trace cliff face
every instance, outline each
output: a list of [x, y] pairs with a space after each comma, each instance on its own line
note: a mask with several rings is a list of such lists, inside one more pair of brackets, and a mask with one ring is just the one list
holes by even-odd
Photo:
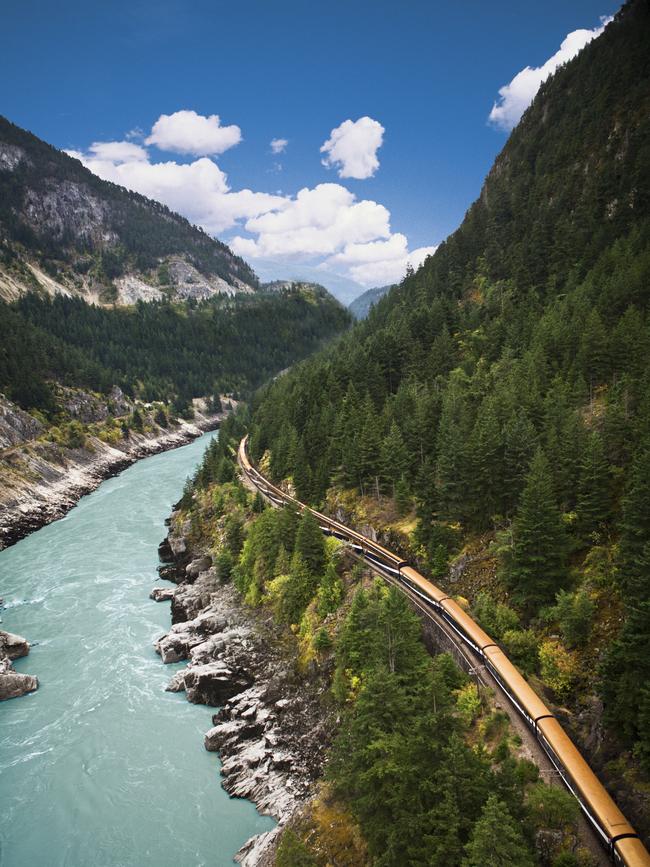
[[48, 293], [78, 294], [90, 301], [129, 304], [168, 297], [202, 299], [218, 293], [232, 294], [257, 290], [258, 279], [249, 266], [229, 249], [160, 204], [96, 177], [77, 161], [0, 117], [0, 297], [11, 300], [27, 290], [39, 289]]
[[59, 396], [62, 407], [78, 427], [69, 428], [64, 436], [59, 428], [45, 428], [41, 422], [0, 395], [0, 551], [37, 529], [65, 515], [82, 496], [92, 491], [105, 479], [115, 474], [142, 457], [183, 445], [207, 430], [217, 427], [230, 410], [215, 414], [195, 410], [194, 419], [190, 422], [181, 419], [168, 421], [165, 428], [154, 421], [154, 411], [141, 404], [136, 406], [144, 419], [142, 430], [119, 431], [120, 422], [136, 405], [127, 400], [118, 388], [114, 388], [107, 403], [95, 396], [78, 390], [62, 388]]

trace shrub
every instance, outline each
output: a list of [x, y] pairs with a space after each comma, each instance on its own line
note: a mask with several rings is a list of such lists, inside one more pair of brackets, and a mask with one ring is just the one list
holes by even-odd
[[308, 847], [292, 829], [286, 829], [282, 835], [281, 841], [276, 853], [275, 862], [278, 867], [316, 867], [317, 861], [311, 853]]
[[215, 565], [218, 578], [221, 583], [225, 583], [229, 581], [232, 575], [234, 564], [233, 554], [227, 549], [223, 549], [218, 554], [215, 561]]
[[486, 631], [494, 638], [498, 640], [508, 631], [518, 629], [520, 619], [518, 613], [504, 603], [498, 603], [485, 591], [481, 591], [477, 596], [472, 609], [474, 615]]
[[477, 690], [476, 686], [473, 682], [469, 682], [458, 690], [456, 696], [456, 704], [459, 715], [467, 727], [471, 726], [478, 715], [481, 707], [481, 700]]
[[549, 786], [540, 782], [529, 790], [527, 799], [530, 815], [537, 829], [546, 829], [561, 830], [576, 824], [580, 813], [580, 808], [577, 799], [560, 786]]
[[505, 632], [502, 637], [502, 643], [509, 657], [524, 673], [529, 674], [536, 671], [539, 663], [539, 647], [537, 637], [531, 629], [523, 630], [512, 629]]
[[595, 605], [585, 589], [573, 594], [565, 591], [560, 591], [556, 598], [556, 605], [549, 612], [549, 616], [557, 621], [564, 639], [569, 647], [576, 647], [584, 645], [590, 636], [592, 618], [595, 610]]
[[577, 661], [574, 653], [568, 650], [556, 639], [547, 639], [542, 644], [539, 651], [540, 665], [540, 671], [543, 681], [561, 698], [566, 698], [577, 677]]
[[313, 640], [313, 647], [318, 653], [322, 653], [326, 652], [332, 648], [333, 644], [332, 640], [326, 628], [322, 627], [316, 634]]

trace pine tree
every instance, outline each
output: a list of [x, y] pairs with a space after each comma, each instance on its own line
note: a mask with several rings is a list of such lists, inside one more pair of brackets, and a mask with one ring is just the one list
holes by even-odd
[[621, 526], [620, 555], [620, 568], [621, 584], [626, 593], [641, 594], [643, 599], [650, 594], [650, 585], [645, 581], [644, 566], [644, 548], [650, 537], [650, 438], [646, 438], [639, 446], [630, 472], [626, 495], [623, 502]]
[[555, 498], [548, 461], [542, 450], [538, 449], [533, 459], [521, 500], [513, 525], [513, 540], [512, 560], [508, 573], [508, 579], [517, 597], [530, 609], [553, 600], [566, 578], [566, 566], [567, 538]]
[[599, 383], [604, 382], [609, 372], [610, 366], [608, 355], [608, 339], [600, 316], [597, 310], [592, 309], [588, 316], [583, 328], [579, 353], [580, 360], [585, 378], [593, 393], [593, 387]]
[[388, 434], [382, 440], [380, 458], [381, 477], [383, 483], [395, 497], [396, 486], [407, 472], [409, 465], [409, 456], [400, 430], [395, 421], [392, 421]]
[[470, 440], [470, 458], [472, 469], [472, 482], [471, 497], [474, 526], [482, 530], [490, 526], [490, 520], [501, 508], [504, 470], [503, 461], [503, 437], [494, 402], [492, 398], [486, 398], [480, 406]]
[[471, 469], [468, 450], [468, 442], [470, 430], [468, 409], [460, 380], [456, 379], [451, 381], [445, 394], [437, 442], [436, 480], [438, 516], [441, 520], [456, 521], [463, 521], [469, 512], [468, 503], [470, 495], [470, 475]]
[[381, 437], [379, 427], [379, 420], [370, 396], [366, 395], [362, 410], [361, 427], [357, 433], [358, 441], [359, 467], [359, 483], [362, 493], [367, 493], [371, 490], [376, 489], [376, 484], [379, 476], [380, 466]]
[[577, 499], [578, 531], [583, 539], [602, 528], [610, 515], [610, 497], [609, 466], [606, 458], [602, 439], [597, 432], [593, 432], [588, 438], [581, 464]]
[[479, 820], [474, 827], [470, 840], [465, 848], [466, 856], [463, 862], [463, 867], [534, 867], [534, 859], [518, 825], [510, 814], [505, 804], [492, 794], [488, 797]]
[[326, 568], [318, 589], [318, 610], [319, 616], [324, 617], [338, 609], [344, 594], [344, 590], [343, 585], [334, 565], [331, 561]]
[[301, 557], [309, 570], [317, 579], [322, 575], [325, 565], [326, 558], [325, 551], [325, 539], [316, 519], [311, 512], [306, 511], [301, 517], [296, 535], [295, 550]]
[[509, 417], [505, 425], [504, 434], [504, 509], [508, 515], [514, 510], [521, 494], [535, 449], [536, 437], [536, 432], [525, 411], [521, 408]]
[[281, 619], [290, 624], [299, 622], [305, 609], [315, 594], [318, 583], [302, 556], [297, 550], [293, 555], [287, 583], [284, 588], [280, 606], [280, 613]]

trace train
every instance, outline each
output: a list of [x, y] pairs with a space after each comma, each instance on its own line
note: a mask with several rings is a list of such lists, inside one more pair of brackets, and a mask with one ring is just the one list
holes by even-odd
[[239, 443], [238, 460], [243, 472], [260, 493], [276, 506], [290, 505], [299, 512], [310, 511], [316, 518], [322, 531], [347, 543], [370, 563], [391, 574], [449, 626], [458, 639], [479, 658], [531, 730], [569, 791], [576, 797], [584, 815], [614, 864], [630, 867], [650, 867], [650, 856], [639, 836], [610, 796], [555, 717], [508, 658], [502, 649], [468, 614], [451, 596], [435, 585], [395, 553], [376, 542], [299, 501], [272, 483], [254, 467], [249, 458], [246, 435]]

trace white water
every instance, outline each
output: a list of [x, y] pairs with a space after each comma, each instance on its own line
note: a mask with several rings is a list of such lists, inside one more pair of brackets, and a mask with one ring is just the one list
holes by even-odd
[[232, 864], [232, 856], [248, 837], [274, 826], [269, 818], [259, 816], [251, 803], [230, 799], [220, 786], [219, 758], [203, 749], [203, 734], [211, 725], [212, 709], [188, 704], [183, 694], [166, 693], [163, 689], [178, 666], [163, 666], [151, 643], [170, 627], [169, 604], [152, 602], [147, 596], [157, 580], [157, 546], [165, 533], [164, 520], [213, 434], [207, 434], [190, 445], [142, 460], [86, 497], [63, 520], [50, 524], [0, 554], [0, 595], [5, 601], [1, 627], [37, 643], [26, 658], [14, 662], [15, 668], [38, 676], [41, 688], [31, 695], [0, 703], [0, 866], [7, 867], [217, 867]]

